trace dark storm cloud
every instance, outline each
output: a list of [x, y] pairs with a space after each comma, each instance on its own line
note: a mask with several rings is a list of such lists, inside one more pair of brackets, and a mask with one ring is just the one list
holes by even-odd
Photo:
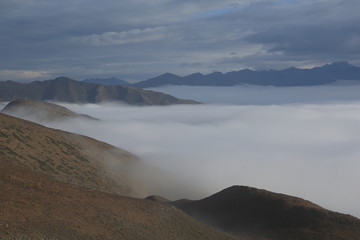
[[270, 52], [282, 52], [289, 55], [299, 55], [312, 56], [312, 58], [341, 57], [357, 57], [360, 52], [360, 29], [357, 24], [360, 20], [360, 15], [356, 13], [360, 6], [360, 2], [341, 1], [322, 1], [324, 2], [313, 3], [295, 8], [288, 6], [281, 8], [274, 6], [268, 6], [273, 10], [269, 12], [267, 11], [258, 12], [261, 8], [251, 9], [251, 15], [258, 14], [265, 14], [263, 20], [267, 19], [271, 19], [271, 16], [265, 16], [270, 13], [276, 15], [276, 20], [275, 18], [269, 23], [262, 21], [262, 25], [257, 32], [247, 37], [250, 42], [260, 43], [267, 45]]
[[338, 60], [349, 60], [356, 64], [360, 53], [360, 31], [357, 26], [360, 17], [356, 10], [360, 8], [360, 2], [335, 0], [297, 1], [270, 0], [258, 1], [237, 0], [215, 1], [190, 1], [168, 0], [144, 1], [145, 0], [127, 1], [106, 0], [101, 2], [93, 0], [67, 0], [59, 2], [39, 0], [20, 1], [16, 0], [6, 0], [0, 2], [0, 52], [0, 79], [25, 79], [48, 78], [64, 75], [76, 78], [116, 76], [128, 79], [142, 80], [166, 72], [172, 72], [182, 75], [194, 72], [230, 71], [245, 68], [283, 68], [291, 66], [316, 65]]

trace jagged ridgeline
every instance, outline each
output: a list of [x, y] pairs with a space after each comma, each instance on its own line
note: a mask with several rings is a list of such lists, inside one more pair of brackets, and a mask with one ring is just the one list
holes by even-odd
[[333, 83], [339, 80], [355, 80], [360, 82], [360, 68], [347, 62], [333, 62], [335, 63], [309, 69], [290, 68], [282, 70], [273, 70], [255, 71], [247, 69], [225, 73], [215, 72], [205, 75], [198, 73], [191, 74], [183, 77], [168, 73], [146, 80], [132, 84], [133, 86], [145, 88], [155, 87], [165, 85], [177, 85], [200, 86], [230, 86], [247, 84], [251, 85], [270, 86], [302, 86], [321, 85]]
[[116, 101], [128, 104], [137, 105], [160, 105], [183, 104], [192, 104], [197, 103], [196, 101], [179, 99], [169, 95], [158, 92], [140, 89], [135, 87], [120, 85], [105, 85], [76, 81], [65, 77], [61, 77], [54, 80], [40, 81], [36, 81], [28, 83], [22, 83], [11, 81], [0, 82], [0, 101], [12, 101], [21, 98], [35, 100], [49, 100], [74, 103], [88, 103], [111, 102]]

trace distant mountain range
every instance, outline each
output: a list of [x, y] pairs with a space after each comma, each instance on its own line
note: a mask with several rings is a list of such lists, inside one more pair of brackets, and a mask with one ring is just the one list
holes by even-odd
[[121, 79], [114, 77], [110, 77], [112, 78], [95, 78], [87, 79], [83, 80], [83, 82], [90, 83], [100, 84], [107, 85], [129, 85], [131, 84]]
[[178, 99], [172, 96], [158, 92], [140, 89], [135, 87], [120, 85], [113, 86], [82, 82], [63, 77], [60, 77], [53, 80], [40, 81], [36, 81], [28, 83], [21, 83], [13, 81], [6, 81], [0, 82], [0, 101], [12, 101], [21, 98], [35, 100], [50, 100], [75, 103], [92, 103], [116, 101], [134, 105], [159, 105], [182, 104], [192, 104], [196, 101]]
[[276, 70], [254, 71], [248, 69], [224, 73], [216, 72], [210, 74], [204, 75], [200, 73], [196, 73], [183, 77], [178, 76], [174, 74], [168, 73], [143, 81], [132, 84], [132, 86], [144, 88], [156, 87], [164, 85], [177, 85], [200, 86], [229, 86], [247, 84], [251, 85], [274, 86], [303, 86], [320, 85], [332, 83], [338, 80], [358, 80], [360, 83], [360, 68], [352, 65], [347, 62], [336, 62], [332, 63], [310, 69], [289, 68], [284, 70]]

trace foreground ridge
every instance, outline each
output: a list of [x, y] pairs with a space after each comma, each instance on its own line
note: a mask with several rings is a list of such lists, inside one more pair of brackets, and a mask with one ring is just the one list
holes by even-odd
[[233, 186], [217, 193], [211, 196], [197, 201], [183, 200], [172, 202], [173, 205], [181, 209], [188, 214], [201, 221], [223, 231], [233, 234], [239, 237], [251, 237], [278, 240], [286, 240], [290, 239], [297, 240], [336, 240], [340, 239], [347, 240], [355, 240], [359, 238], [360, 234], [360, 220], [351, 216], [330, 211], [308, 201], [299, 198], [244, 186]]

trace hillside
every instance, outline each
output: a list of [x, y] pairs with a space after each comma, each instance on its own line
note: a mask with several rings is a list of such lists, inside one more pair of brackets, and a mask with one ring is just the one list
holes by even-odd
[[86, 240], [96, 239], [101, 240], [134, 240], [201, 239], [207, 240], [230, 239], [228, 236], [200, 223], [173, 207], [166, 205], [146, 200], [123, 197], [118, 195], [89, 190], [66, 183], [59, 182], [46, 175], [40, 174], [15, 164], [11, 160], [1, 157], [0, 164], [0, 187], [2, 191], [0, 198], [1, 205], [0, 212], [0, 239], [53, 240], [67, 240], [71, 239]]
[[98, 120], [90, 116], [76, 113], [64, 107], [51, 103], [42, 101], [22, 99], [17, 99], [7, 104], [1, 111], [6, 114], [22, 118], [25, 117], [28, 119], [36, 119], [40, 121], [59, 121], [72, 119], [91, 120]]
[[45, 240], [64, 239], [132, 239], [231, 239], [228, 236], [200, 223], [173, 207], [143, 199], [138, 199], [117, 195], [137, 195], [141, 186], [127, 174], [131, 171], [132, 164], [141, 161], [133, 155], [125, 151], [87, 137], [47, 128], [31, 122], [0, 114], [0, 188], [2, 192], [0, 196], [0, 239], [25, 239], [30, 240], [41, 239]]
[[76, 81], [65, 77], [61, 77], [53, 80], [41, 81], [36, 81], [28, 83], [21, 83], [12, 81], [0, 82], [0, 101], [11, 101], [22, 98], [22, 99], [41, 100], [51, 100], [63, 102], [80, 103], [92, 103], [116, 101], [128, 104], [137, 105], [159, 105], [182, 104], [192, 104], [196, 103], [195, 101], [178, 99], [170, 95], [129, 86], [119, 85], [114, 86], [110, 85], [103, 85]]
[[[0, 155], [1, 159], [8, 159], [15, 163], [37, 172], [46, 174], [60, 181], [96, 190], [127, 195], [137, 195], [139, 194], [135, 188], [135, 179], [131, 179], [125, 170], [129, 169], [138, 160], [137, 157], [128, 152], [84, 136], [69, 133], [58, 130], [47, 128], [37, 124], [6, 115], [0, 113]], [[116, 168], [116, 172], [111, 170]]]
[[336, 82], [338, 80], [355, 80], [360, 82], [360, 68], [352, 65], [347, 62], [336, 62], [331, 64], [327, 64], [323, 66], [310, 69], [289, 68], [282, 70], [275, 70], [255, 71], [247, 69], [225, 73], [217, 72], [205, 75], [200, 73], [196, 73], [183, 77], [168, 73], [143, 81], [132, 84], [133, 86], [145, 88], [155, 87], [165, 85], [177, 85], [200, 86], [229, 86], [246, 84], [268, 86], [306, 86], [327, 84]]
[[172, 202], [173, 205], [178, 207], [191, 216], [216, 228], [235, 235], [239, 237], [244, 237], [277, 240], [359, 240], [360, 232], [360, 220], [351, 216], [329, 211], [302, 199], [282, 194], [279, 194], [253, 188], [240, 186], [233, 186], [204, 199], [196, 201], [182, 200]]

